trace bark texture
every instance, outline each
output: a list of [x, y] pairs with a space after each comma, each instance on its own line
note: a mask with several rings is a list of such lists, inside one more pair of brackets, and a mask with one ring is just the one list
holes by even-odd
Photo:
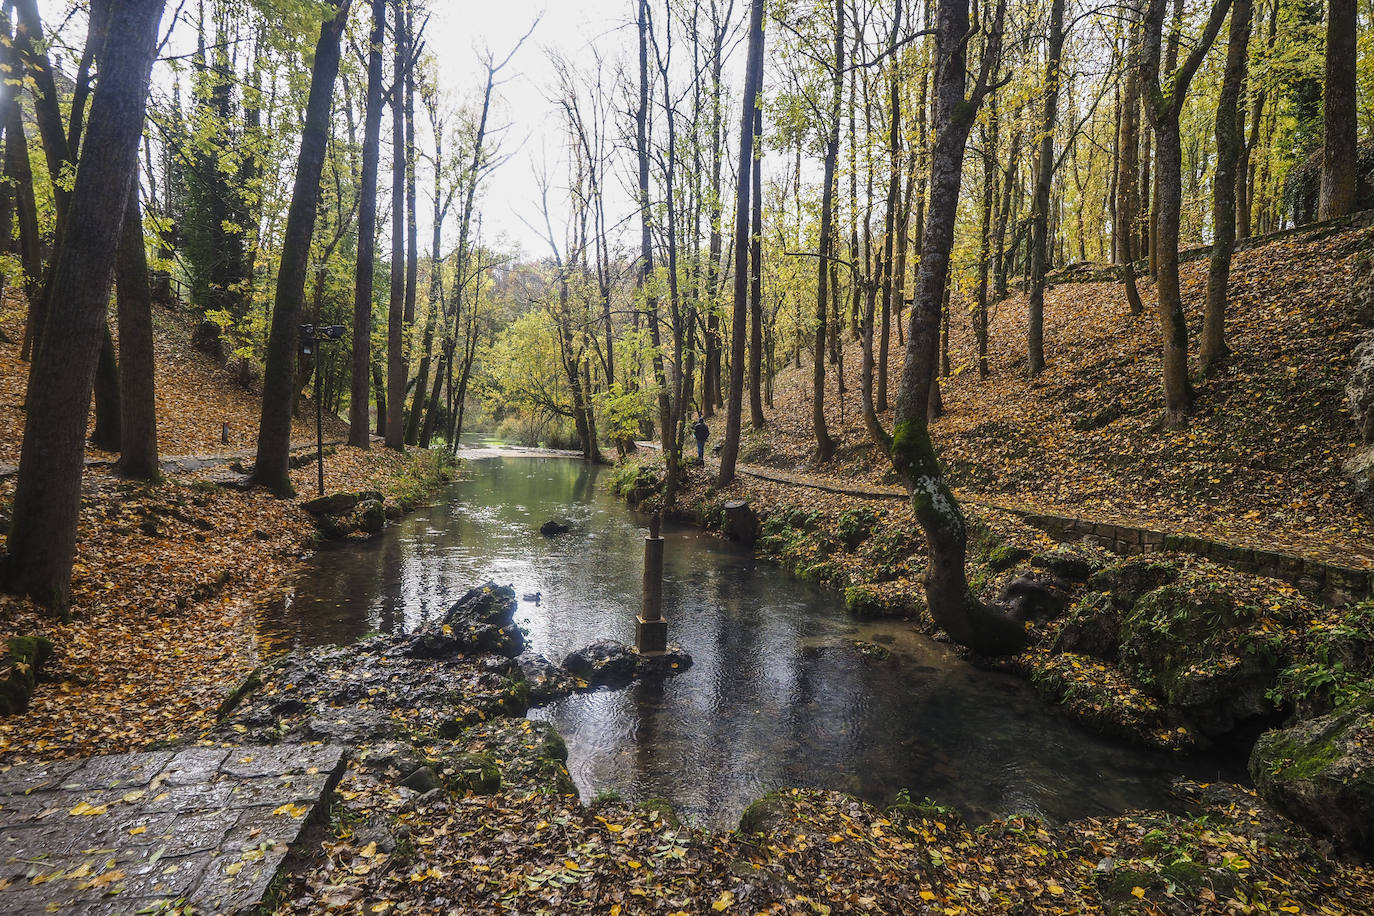
[[108, 29], [122, 51], [105, 61], [87, 127], [86, 154], [78, 168], [70, 202], [70, 224], [55, 252], [47, 323], [61, 334], [61, 346], [44, 346], [36, 352], [31, 369], [27, 397], [28, 414], [3, 573], [5, 587], [64, 611], [69, 599], [81, 497], [86, 424], [118, 245], [137, 172], [137, 155], [163, 0], [126, 0], [113, 9]]
[[372, 0], [372, 24], [369, 41], [362, 166], [354, 304], [349, 445], [365, 449], [370, 447], [369, 383], [377, 221], [377, 193], [379, 172], [383, 66], [382, 45], [385, 38], [386, 0]]
[[741, 434], [747, 339], [748, 333], [749, 271], [752, 169], [757, 165], [754, 160], [755, 112], [763, 75], [763, 0], [752, 0], [749, 25], [745, 89], [743, 94], [735, 222], [735, 272], [730, 369], [730, 387], [727, 402], [727, 426], [719, 473], [719, 486], [733, 482]]
[[116, 263], [117, 311], [121, 373], [121, 457], [116, 469], [122, 476], [153, 481], [159, 477], [155, 389], [155, 361], [152, 320], [152, 298], [148, 275], [148, 265], [138, 191], [135, 187], [130, 195]]
[[289, 461], [295, 367], [311, 244], [316, 223], [321, 177], [328, 144], [331, 110], [341, 51], [340, 42], [351, 0], [335, 0], [336, 14], [323, 23], [316, 48], [295, 179], [282, 240], [280, 264], [263, 383], [263, 401], [253, 481], [285, 496], [293, 491], [289, 476]]
[[996, 60], [1006, 3], [999, 3], [984, 52], [984, 63], [970, 99], [965, 97], [969, 11], [968, 0], [941, 0], [936, 11], [935, 109], [929, 193], [900, 390], [896, 401], [892, 456], [894, 469], [909, 493], [913, 511], [929, 545], [925, 590], [932, 617], [954, 640], [977, 651], [992, 654], [1017, 653], [1025, 644], [1025, 631], [1021, 622], [981, 603], [968, 587], [965, 566], [968, 534], [964, 516], [943, 476], [925, 418], [935, 374], [941, 313], [953, 239], [965, 146], [978, 106], [987, 90], [990, 69]]

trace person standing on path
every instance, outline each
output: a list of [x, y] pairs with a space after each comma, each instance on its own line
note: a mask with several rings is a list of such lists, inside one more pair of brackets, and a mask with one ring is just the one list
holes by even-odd
[[709, 429], [700, 415], [698, 415], [692, 427], [693, 434], [697, 445], [698, 461], [704, 464], [704, 448], [710, 434]]

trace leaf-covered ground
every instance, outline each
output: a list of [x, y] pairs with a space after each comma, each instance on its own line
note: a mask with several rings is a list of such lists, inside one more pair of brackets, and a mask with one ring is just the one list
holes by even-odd
[[422, 795], [394, 783], [398, 771], [365, 761], [352, 764], [340, 787], [341, 804], [281, 889], [278, 916], [331, 913], [372, 914], [526, 913], [679, 914], [746, 913], [1021, 914], [1114, 913], [1133, 914], [1366, 913], [1374, 902], [1374, 878], [1366, 866], [1342, 863], [1318, 852], [1311, 838], [1270, 813], [1252, 794], [1233, 786], [1176, 785], [1182, 814], [1135, 813], [1054, 827], [1018, 817], [970, 829], [954, 812], [931, 805], [899, 804], [884, 812], [839, 793], [794, 789], [772, 794], [750, 808], [739, 831], [712, 833], [681, 825], [665, 803], [629, 805], [612, 798], [582, 804], [548, 775], [550, 746], [543, 730], [522, 719], [481, 724], [452, 743], [495, 762], [502, 777], [465, 790], [461, 773], [445, 770], [445, 786]]
[[[0, 763], [121, 752], [179, 738], [194, 738], [213, 724], [215, 710], [224, 697], [257, 663], [254, 605], [282, 588], [313, 545], [315, 526], [296, 500], [280, 500], [261, 490], [241, 493], [199, 481], [205, 474], [175, 475], [156, 486], [123, 481], [102, 470], [88, 470], [79, 530], [70, 623], [62, 623], [28, 600], [0, 594], [0, 645], [8, 636], [42, 634], [57, 647], [26, 713], [0, 719]], [[390, 451], [343, 448], [326, 461], [328, 491], [378, 489], [389, 496], [414, 495], [417, 484], [410, 459]], [[314, 465], [291, 472], [301, 499], [314, 495]], [[0, 506], [13, 496], [14, 479], [0, 482]]]
[[[236, 384], [228, 370], [192, 347], [187, 315], [158, 306], [154, 306], [155, 390], [157, 405], [159, 451], [162, 458], [192, 455], [211, 455], [255, 447], [261, 406], [261, 393]], [[25, 418], [24, 405], [29, 364], [20, 359], [24, 332], [25, 305], [11, 296], [0, 309], [0, 465], [18, 465]], [[314, 441], [316, 431], [309, 403], [304, 414], [293, 422], [292, 442]], [[346, 436], [346, 425], [326, 416], [326, 439], [333, 440]], [[118, 455], [88, 449], [88, 458], [114, 460]], [[222, 443], [222, 424], [229, 423], [230, 445]]]
[[[1145, 315], [1130, 317], [1121, 286], [1111, 283], [1065, 284], [1051, 288], [1045, 302], [1046, 371], [1034, 381], [1026, 377], [1026, 300], [1018, 294], [992, 308], [990, 325], [991, 377], [978, 379], [970, 313], [955, 298], [950, 345], [952, 377], [942, 380], [946, 415], [931, 427], [938, 450], [956, 485], [966, 494], [998, 497], [1050, 512], [1189, 532], [1247, 546], [1320, 557], [1345, 565], [1374, 566], [1374, 520], [1361, 508], [1339, 468], [1358, 443], [1342, 392], [1354, 343], [1361, 330], [1349, 295], [1357, 262], [1374, 251], [1374, 228], [1310, 240], [1299, 236], [1235, 255], [1227, 329], [1232, 354], [1216, 376], [1198, 382], [1197, 411], [1186, 429], [1163, 429], [1158, 322], [1153, 313], [1154, 286], [1144, 283]], [[888, 469], [862, 428], [859, 395], [860, 346], [851, 342], [844, 355], [847, 393], [838, 407], [834, 367], [828, 367], [827, 419], [841, 449], [834, 463], [816, 467], [810, 415], [811, 366], [788, 370], [780, 377], [767, 431], [746, 437], [744, 460], [813, 472], [836, 480], [882, 481]], [[1205, 260], [1182, 265], [1183, 292], [1196, 350], [1208, 268]], [[890, 399], [895, 399], [903, 355], [893, 334]]]

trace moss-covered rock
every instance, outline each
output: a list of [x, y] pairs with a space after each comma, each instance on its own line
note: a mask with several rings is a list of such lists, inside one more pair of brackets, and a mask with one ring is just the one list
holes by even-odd
[[316, 524], [321, 537], [331, 540], [341, 540], [354, 532], [356, 528], [351, 516], [319, 515], [316, 519]]
[[1056, 653], [1071, 652], [1090, 656], [1107, 661], [1113, 661], [1117, 658], [1121, 635], [1121, 611], [1109, 594], [1101, 592], [1088, 592], [1079, 598], [1072, 607], [1059, 629], [1052, 645], [1052, 651]]
[[1002, 572], [1012, 568], [1030, 557], [1030, 550], [1012, 545], [1001, 544], [992, 548], [986, 555], [986, 565], [994, 572]]
[[853, 616], [860, 619], [911, 619], [919, 616], [924, 608], [924, 597], [920, 593], [892, 585], [860, 585], [847, 586], [844, 591], [846, 609]]
[[1374, 850], [1374, 694], [1370, 694], [1334, 713], [1297, 723], [1285, 729], [1270, 731], [1259, 739], [1250, 757], [1249, 771], [1261, 796], [1290, 818], [1334, 837], [1343, 844], [1367, 854]]
[[1127, 674], [1165, 699], [1171, 708], [1213, 738], [1228, 734], [1242, 724], [1272, 717], [1277, 711], [1269, 692], [1282, 666], [1277, 647], [1282, 637], [1283, 621], [1273, 621], [1203, 575], [1194, 574], [1145, 594], [1122, 619], [1120, 661]]
[[378, 533], [385, 527], [387, 520], [386, 506], [381, 499], [369, 499], [361, 504], [357, 514], [357, 524], [361, 530], [370, 534]]
[[682, 826], [680, 818], [673, 804], [665, 798], [652, 798], [638, 804], [637, 808], [644, 812], [651, 822], [660, 823], [670, 828], [676, 829]]
[[792, 812], [785, 793], [780, 791], [769, 793], [749, 805], [742, 813], [738, 831], [743, 834], [770, 834], [775, 832], [782, 826], [791, 820]]
[[1094, 590], [1108, 592], [1121, 609], [1129, 609], [1145, 594], [1177, 580], [1181, 572], [1175, 564], [1146, 557], [1135, 557], [1108, 566], [1095, 572], [1088, 580], [1088, 587]]
[[1053, 573], [1043, 570], [1032, 570], [1013, 579], [1004, 586], [999, 597], [999, 603], [1009, 608], [1012, 616], [1019, 620], [1036, 620], [1059, 617], [1069, 605], [1072, 587]]
[[439, 775], [444, 784], [450, 791], [460, 794], [491, 795], [501, 791], [502, 781], [501, 767], [490, 755], [478, 753], [466, 753], [452, 756], [444, 760]]
[[1072, 582], [1085, 582], [1093, 575], [1103, 569], [1106, 565], [1105, 561], [1093, 554], [1065, 547], [1060, 547], [1031, 557], [1031, 567], [1048, 570], [1060, 579]]
[[575, 795], [577, 791], [566, 768], [567, 748], [561, 736], [553, 726], [546, 722], [521, 718], [499, 718], [477, 723], [457, 738], [453, 746], [460, 752], [450, 759], [458, 759], [466, 755], [493, 761], [499, 769], [501, 790], [509, 794], [542, 794]]
[[8, 638], [5, 655], [0, 656], [0, 717], [20, 712], [27, 708], [29, 700], [37, 684], [41, 668], [52, 655], [53, 645], [47, 638], [39, 636], [17, 636]]

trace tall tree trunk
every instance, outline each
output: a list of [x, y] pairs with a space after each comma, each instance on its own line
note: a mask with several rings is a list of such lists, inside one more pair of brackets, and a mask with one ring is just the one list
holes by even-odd
[[403, 319], [406, 330], [411, 328], [415, 321], [418, 290], [418, 194], [416, 169], [415, 116], [415, 64], [409, 58], [413, 56], [412, 46], [415, 40], [413, 11], [411, 1], [401, 3], [404, 9], [407, 60], [404, 83], [404, 102], [406, 181], [406, 275], [405, 302]]
[[754, 127], [756, 152], [752, 172], [750, 265], [750, 330], [749, 353], [749, 387], [751, 424], [756, 431], [765, 427], [762, 393], [763, 389], [762, 369], [763, 353], [762, 256], [762, 184], [761, 171], [763, 146], [762, 139], [762, 126], [763, 110], [761, 105], [756, 105]]
[[1239, 113], [1241, 91], [1245, 81], [1253, 7], [1253, 0], [1233, 0], [1227, 55], [1216, 116], [1217, 159], [1213, 180], [1214, 240], [1211, 253], [1206, 307], [1200, 353], [1202, 373], [1209, 374], [1229, 351], [1225, 341], [1224, 328], [1231, 260], [1236, 231], [1236, 176], [1245, 140]]
[[406, 182], [409, 151], [406, 146], [404, 103], [404, 82], [409, 60], [404, 3], [396, 2], [393, 15], [395, 43], [393, 81], [391, 93], [393, 147], [392, 179], [391, 262], [391, 280], [388, 316], [387, 363], [387, 406], [385, 443], [388, 448], [404, 451], [403, 407], [408, 368], [404, 353], [406, 286]]
[[117, 308], [121, 373], [121, 457], [116, 470], [125, 477], [154, 481], [159, 475], [155, 390], [155, 360], [151, 311], [152, 303], [142, 219], [136, 185], [130, 197], [116, 262]]
[[1328, 0], [1324, 92], [1324, 135], [1318, 218], [1326, 220], [1353, 212], [1357, 194], [1358, 172], [1357, 130], [1358, 124], [1356, 103], [1357, 17], [1355, 0]]
[[825, 368], [828, 310], [831, 298], [837, 297], [838, 290], [832, 289], [833, 259], [835, 252], [834, 227], [835, 181], [838, 161], [845, 53], [845, 33], [844, 0], [834, 0], [835, 16], [834, 43], [835, 50], [829, 128], [825, 155], [820, 222], [815, 343], [813, 371], [812, 422], [819, 460], [826, 463], [835, 453], [835, 443], [828, 431], [825, 415]]
[[1125, 287], [1130, 313], [1134, 315], [1142, 314], [1144, 309], [1137, 285], [1134, 261], [1137, 255], [1136, 231], [1139, 220], [1140, 198], [1138, 182], [1139, 158], [1140, 94], [1139, 53], [1140, 33], [1138, 24], [1132, 28], [1128, 43], [1122, 105], [1117, 214], [1119, 252], [1122, 265], [1121, 273]]
[[383, 63], [382, 48], [385, 36], [386, 0], [372, 0], [372, 24], [369, 40], [365, 118], [361, 183], [359, 194], [359, 220], [354, 302], [349, 445], [364, 449], [370, 448], [369, 371], [371, 363], [373, 298], [376, 250], [378, 190], [380, 155], [380, 132], [383, 101]]
[[728, 24], [716, 21], [716, 7], [713, 2], [711, 84], [711, 177], [710, 181], [708, 262], [706, 274], [708, 311], [705, 338], [705, 363], [703, 371], [703, 415], [710, 418], [721, 405], [722, 347], [720, 328], [720, 265], [723, 248], [722, 220], [723, 216], [722, 186], [722, 168], [725, 155], [723, 139], [723, 93], [722, 72], [725, 38]]
[[379, 362], [374, 361], [371, 365], [371, 375], [373, 392], [376, 402], [376, 435], [383, 438], [386, 434], [387, 410], [387, 385]]
[[[435, 333], [436, 315], [442, 304], [442, 228], [444, 213], [441, 205], [436, 173], [435, 205], [432, 220], [431, 272], [425, 324], [421, 353], [421, 360], [410, 411], [407, 419], [405, 440], [407, 445], [415, 445], [419, 442], [421, 423], [426, 399]], [[438, 151], [435, 162], [441, 162], [442, 147], [436, 136]]]
[[1145, 22], [1141, 72], [1146, 106], [1156, 138], [1156, 196], [1159, 203], [1155, 239], [1158, 269], [1157, 294], [1163, 344], [1163, 381], [1166, 421], [1173, 426], [1183, 425], [1196, 397], [1188, 373], [1188, 336], [1180, 289], [1178, 254], [1181, 201], [1181, 146], [1179, 118], [1192, 79], [1220, 29], [1232, 0], [1215, 0], [1204, 32], [1184, 63], [1161, 85], [1160, 48], [1166, 0], [1150, 0]]
[[1002, 198], [1000, 204], [994, 246], [994, 299], [999, 301], [1007, 297], [1012, 254], [1007, 250], [1006, 235], [1012, 217], [1019, 212], [1019, 204], [1013, 205], [1020, 197], [1020, 187], [1018, 176], [1021, 131], [1013, 131], [1008, 154], [1008, 164], [1004, 174]]
[[885, 225], [883, 282], [881, 312], [881, 329], [879, 340], [877, 391], [877, 411], [885, 412], [888, 408], [888, 364], [890, 329], [894, 287], [900, 297], [900, 285], [893, 282], [896, 260], [897, 235], [905, 231], [904, 222], [900, 217], [901, 203], [902, 142], [901, 133], [901, 67], [897, 55], [901, 24], [902, 7], [899, 3], [894, 8], [893, 20], [889, 43], [891, 74], [889, 84], [889, 163], [890, 171]]
[[730, 371], [731, 377], [727, 409], [727, 426], [717, 485], [724, 487], [733, 482], [741, 432], [748, 318], [751, 168], [754, 164], [755, 111], [763, 77], [763, 0], [752, 0], [749, 24], [747, 69], [742, 104], [735, 224], [735, 272]]
[[124, 0], [110, 13], [109, 38], [121, 52], [104, 60], [87, 128], [88, 136], [70, 199], [70, 225], [55, 252], [47, 324], [62, 331], [63, 347], [41, 347], [33, 358], [26, 399], [28, 413], [3, 572], [4, 587], [62, 611], [68, 606], [81, 500], [85, 433], [99, 347], [107, 322], [106, 314], [118, 244], [137, 175], [138, 149], [163, 0]]
[[1036, 174], [1037, 178], [1032, 212], [1028, 333], [1028, 369], [1032, 376], [1038, 375], [1045, 366], [1043, 339], [1045, 278], [1049, 257], [1049, 220], [1050, 192], [1055, 170], [1054, 137], [1060, 87], [1060, 66], [1065, 38], [1063, 22], [1065, 0], [1052, 0], [1045, 77], [1045, 96]]
[[650, 194], [650, 152], [648, 130], [649, 102], [649, 19], [648, 0], [637, 0], [637, 22], [639, 65], [639, 90], [636, 112], [637, 203], [640, 219], [640, 258], [636, 289], [644, 295], [644, 310], [650, 334], [651, 358], [655, 382], [658, 389], [659, 435], [666, 466], [665, 504], [670, 506], [675, 498], [678, 483], [680, 456], [673, 413], [672, 392], [663, 359], [658, 296], [653, 290], [654, 261], [652, 231], [653, 221]]
[[437, 423], [437, 408], [441, 393], [441, 389], [452, 355], [452, 348], [446, 346], [441, 352], [438, 364], [435, 371], [432, 387], [428, 396], [429, 408], [426, 410], [418, 441], [419, 446], [424, 449], [430, 449], [435, 427]]
[[47, 44], [36, 0], [15, 0], [16, 20], [15, 45], [26, 66], [27, 77], [33, 81], [34, 89], [32, 95], [35, 120], [45, 153], [59, 225], [63, 223], [71, 193], [64, 182], [58, 179], [75, 163], [64, 125], [54, 75], [45, 49]]
[[21, 358], [28, 359], [40, 334], [46, 313], [43, 295], [43, 264], [42, 241], [38, 224], [37, 207], [22, 109], [17, 102], [9, 108], [6, 127], [4, 173], [14, 189], [15, 207], [19, 232], [20, 255], [26, 279], [25, 291], [29, 304], [29, 312]]
[[106, 324], [103, 332], [94, 386], [95, 421], [91, 433], [90, 444], [94, 449], [111, 452], [119, 452], [121, 447], [120, 404], [120, 376], [115, 344], [109, 326], [107, 313]]
[[976, 297], [975, 332], [979, 378], [989, 377], [988, 344], [988, 305], [991, 252], [991, 224], [996, 192], [997, 152], [999, 127], [997, 98], [993, 95], [988, 120], [982, 131], [983, 171], [978, 283]]
[[340, 63], [340, 42], [351, 0], [334, 0], [336, 13], [323, 23], [316, 49], [293, 191], [281, 243], [280, 264], [264, 376], [262, 409], [253, 482], [283, 495], [294, 492], [289, 477], [291, 412], [300, 318], [304, 302], [306, 278], [318, 207], [320, 181], [327, 149], [335, 81]]
[[912, 509], [928, 543], [928, 562], [924, 585], [931, 616], [956, 642], [988, 654], [1019, 653], [1026, 639], [1023, 623], [984, 606], [969, 589], [965, 569], [968, 532], [963, 514], [945, 480], [929, 432], [926, 414], [935, 367], [941, 308], [947, 279], [967, 136], [998, 58], [1005, 4], [999, 1], [980, 73], [970, 98], [965, 97], [969, 0], [939, 0], [936, 31], [934, 140], [931, 151], [931, 182], [900, 391], [897, 397], [892, 451], [893, 467], [910, 495]]

